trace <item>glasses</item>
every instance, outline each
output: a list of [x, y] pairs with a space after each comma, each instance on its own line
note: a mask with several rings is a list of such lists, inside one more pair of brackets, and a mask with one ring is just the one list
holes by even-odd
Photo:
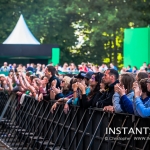
[[64, 83], [66, 81], [63, 80], [60, 82]]
[[91, 80], [94, 81], [95, 81], [95, 77], [92, 77]]

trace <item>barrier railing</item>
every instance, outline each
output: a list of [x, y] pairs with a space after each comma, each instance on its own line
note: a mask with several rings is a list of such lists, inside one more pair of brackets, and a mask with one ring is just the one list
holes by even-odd
[[16, 96], [12, 96], [9, 104], [4, 106], [6, 110], [3, 114], [3, 118], [1, 119], [0, 132], [0, 137], [1, 141], [11, 149], [28, 150], [30, 149], [35, 150], [59, 149], [76, 150], [85, 150], [83, 149], [92, 150], [104, 149], [109, 150], [149, 150], [150, 148], [149, 136], [150, 118], [143, 118], [132, 115], [126, 114], [114, 114], [103, 112], [102, 109], [94, 108], [90, 108], [85, 110], [77, 106], [71, 106], [69, 111], [66, 115], [63, 111], [63, 105], [59, 105], [53, 114], [49, 111], [54, 101], [43, 101], [39, 102], [34, 99], [30, 97], [25, 97], [24, 101], [21, 106]]

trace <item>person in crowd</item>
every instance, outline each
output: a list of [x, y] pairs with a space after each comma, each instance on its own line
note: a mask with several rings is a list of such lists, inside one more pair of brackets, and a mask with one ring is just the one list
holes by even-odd
[[5, 72], [9, 72], [10, 69], [7, 63], [8, 62], [4, 62], [4, 64], [1, 68], [1, 71]]
[[[56, 74], [56, 70], [55, 67], [48, 65], [45, 70], [45, 77], [46, 75], [49, 80], [46, 86], [47, 96], [45, 93], [44, 98], [44, 99], [49, 100], [50, 98], [50, 93], [53, 92], [51, 89], [53, 86], [57, 88], [60, 88], [61, 89], [60, 85], [60, 81], [59, 78], [57, 78], [55, 74]], [[41, 100], [43, 96], [42, 93], [40, 98]]]
[[64, 97], [68, 97], [69, 95], [73, 94], [71, 90], [70, 89], [70, 84], [71, 78], [67, 76], [65, 76], [61, 81], [60, 87], [62, 88], [60, 89], [53, 86], [52, 89], [53, 92], [52, 93], [50, 96], [50, 100], [51, 99], [57, 100]]
[[143, 62], [143, 64], [140, 68], [144, 70], [147, 70], [147, 63], [145, 62]]
[[60, 71], [64, 72], [68, 72], [68, 64], [66, 63], [64, 63], [63, 66]]
[[105, 106], [103, 110], [105, 111], [109, 111], [111, 112], [115, 111], [117, 113], [122, 113], [120, 112], [128, 113], [132, 113], [133, 115], [133, 109], [132, 105], [129, 105], [128, 107], [128, 101], [131, 101], [131, 103], [133, 102], [134, 94], [133, 89], [132, 91], [133, 84], [135, 80], [135, 79], [132, 73], [124, 73], [119, 76], [119, 84], [116, 84], [115, 87], [115, 94], [114, 94], [112, 99], [113, 105], [114, 106]]
[[138, 74], [138, 68], [135, 66], [133, 66], [132, 72], [136, 74], [137, 72]]
[[78, 86], [81, 91], [82, 95], [82, 98], [80, 98], [80, 106], [84, 108], [87, 108], [91, 106], [91, 107], [95, 107], [96, 106], [96, 102], [97, 102], [95, 98], [98, 94], [99, 96], [103, 94], [100, 90], [100, 85], [102, 81], [103, 73], [99, 73], [101, 72], [97, 73], [92, 74], [92, 75], [89, 81], [90, 91], [87, 95], [86, 90], [86, 89], [84, 85], [82, 83], [78, 83]]
[[110, 63], [110, 68], [116, 70], [118, 70], [116, 66], [115, 67], [113, 63]]
[[139, 72], [136, 76], [136, 80], [138, 83], [141, 79], [148, 78], [148, 73], [144, 72]]
[[103, 73], [109, 68], [106, 66], [107, 65], [103, 63], [99, 68], [99, 70], [102, 74]]
[[21, 64], [19, 64], [17, 68], [18, 73], [19, 72], [23, 72], [23, 65]]
[[150, 73], [150, 64], [148, 64], [147, 68], [147, 72]]
[[93, 65], [92, 70], [93, 72], [98, 73], [99, 71], [99, 67], [97, 65]]
[[77, 72], [78, 71], [74, 63], [70, 63], [70, 66], [68, 68], [68, 72]]
[[[133, 86], [135, 98], [134, 101], [135, 108], [137, 113], [142, 117], [149, 117], [150, 115], [150, 99], [149, 95], [150, 89], [150, 79], [148, 79], [146, 80], [145, 78], [145, 80], [141, 80], [140, 84], [141, 86], [141, 91], [140, 89], [140, 88], [137, 82], [134, 83]], [[146, 89], [145, 91], [143, 86], [146, 86], [141, 84], [144, 84], [142, 83], [146, 81], [147, 87], [147, 91]], [[143, 95], [143, 96], [142, 98], [141, 92], [142, 89], [142, 93], [146, 92], [148, 94]]]
[[128, 65], [127, 68], [126, 72], [132, 72], [132, 70], [131, 65]]
[[73, 98], [73, 90], [72, 89], [73, 79], [69, 78], [71, 77], [65, 76], [62, 81], [61, 84], [62, 89], [62, 93], [58, 93], [58, 95], [55, 95], [60, 98], [56, 101], [58, 102], [55, 102], [51, 108], [51, 112], [53, 113], [53, 112], [56, 108], [58, 104], [63, 104], [68, 101], [68, 100]]
[[96, 103], [96, 107], [100, 108], [104, 108], [106, 106], [112, 105], [112, 98], [114, 94], [114, 87], [118, 82], [119, 84], [118, 78], [119, 76], [118, 71], [117, 71], [114, 69], [107, 69], [104, 74], [103, 81], [106, 86], [105, 88], [105, 92], [99, 97], [95, 97], [95, 100], [93, 101], [97, 101]]
[[86, 63], [82, 62], [81, 64], [81, 68], [80, 71], [88, 72], [88, 67], [87, 69]]
[[120, 74], [125, 73], [127, 69], [125, 68], [127, 67], [122, 67], [121, 71], [120, 69]]

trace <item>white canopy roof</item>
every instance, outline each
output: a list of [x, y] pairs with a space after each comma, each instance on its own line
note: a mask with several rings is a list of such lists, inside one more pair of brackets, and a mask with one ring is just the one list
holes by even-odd
[[23, 15], [20, 15], [20, 17], [14, 29], [7, 39], [2, 43], [5, 44], [40, 44], [32, 34], [29, 29], [27, 25], [24, 20]]

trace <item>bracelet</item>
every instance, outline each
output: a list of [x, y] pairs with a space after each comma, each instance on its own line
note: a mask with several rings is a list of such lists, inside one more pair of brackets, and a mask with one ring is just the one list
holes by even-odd
[[77, 92], [78, 91], [73, 91], [73, 93]]

